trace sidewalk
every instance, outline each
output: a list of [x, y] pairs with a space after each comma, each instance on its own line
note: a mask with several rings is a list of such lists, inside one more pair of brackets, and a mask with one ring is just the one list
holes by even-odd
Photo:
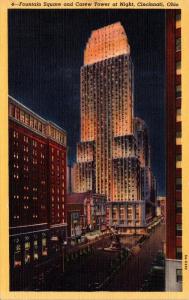
[[[100, 233], [98, 236], [95, 232], [91, 232], [91, 235], [95, 237], [94, 238], [83, 243], [77, 244], [73, 246], [72, 245], [68, 245], [65, 250], [66, 250], [66, 254], [70, 254], [80, 251], [78, 250], [82, 250], [89, 247], [90, 246], [95, 245], [95, 243], [96, 243], [102, 239], [110, 236], [110, 234], [106, 233]], [[95, 234], [92, 234], [93, 233]]]

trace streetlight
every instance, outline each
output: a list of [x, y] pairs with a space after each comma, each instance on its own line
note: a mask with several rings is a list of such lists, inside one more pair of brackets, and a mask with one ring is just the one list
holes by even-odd
[[67, 241], [65, 239], [62, 244], [62, 270], [63, 274], [65, 270], [65, 250], [67, 245]]

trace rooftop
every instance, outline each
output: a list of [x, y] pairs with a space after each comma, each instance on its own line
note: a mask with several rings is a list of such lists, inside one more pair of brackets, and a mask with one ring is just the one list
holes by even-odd
[[88, 40], [84, 53], [84, 65], [92, 64], [109, 58], [118, 56], [124, 54], [130, 54], [130, 48], [125, 30], [124, 29], [120, 22], [116, 22], [107, 26], [92, 31], [90, 38]]

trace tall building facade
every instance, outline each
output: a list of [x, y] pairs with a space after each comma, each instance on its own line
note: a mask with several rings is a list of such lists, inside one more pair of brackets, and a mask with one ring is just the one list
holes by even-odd
[[45, 120], [35, 113], [13, 98], [9, 95], [9, 208], [10, 244], [10, 261], [11, 283], [11, 289], [23, 289], [32, 284], [31, 279], [37, 277], [44, 276], [45, 272], [50, 270], [49, 260], [53, 263], [53, 257], [59, 250], [59, 244], [66, 239], [66, 186], [66, 132], [54, 123]]
[[182, 147], [181, 143], [182, 131], [181, 108], [182, 101], [181, 80], [181, 14], [180, 10], [168, 10], [166, 13], [166, 58], [167, 91], [166, 95], [167, 107], [167, 186], [166, 209], [166, 291], [182, 291]]
[[[124, 29], [120, 22], [99, 29], [92, 32], [85, 49], [84, 54], [84, 64], [81, 68], [81, 141], [77, 146], [77, 162], [74, 167], [75, 181], [74, 185], [77, 192], [84, 192], [91, 190], [96, 193], [106, 195], [108, 202], [107, 216], [109, 225], [117, 225], [126, 232], [129, 227], [130, 233], [136, 226], [143, 229], [146, 225], [146, 203], [153, 205], [151, 199], [142, 198], [142, 169], [151, 175], [149, 152], [148, 132], [144, 121], [138, 118], [134, 118], [134, 70], [130, 52], [130, 46]], [[151, 186], [149, 180], [148, 187], [151, 192]]]

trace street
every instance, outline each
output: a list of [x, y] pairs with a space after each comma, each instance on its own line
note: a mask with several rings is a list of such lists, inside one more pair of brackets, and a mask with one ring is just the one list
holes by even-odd
[[[54, 274], [53, 278], [46, 283], [46, 290], [53, 291], [93, 291], [97, 290], [116, 291], [138, 291], [140, 288], [146, 276], [150, 269], [152, 263], [159, 250], [162, 250], [162, 240], [164, 240], [164, 236], [165, 226], [162, 224], [156, 227], [149, 238], [145, 240], [139, 249], [139, 252], [131, 256], [126, 261], [125, 257], [118, 252], [105, 252], [102, 248], [110, 246], [110, 238], [108, 237], [98, 241], [93, 245], [93, 249], [91, 254], [79, 256], [75, 261], [69, 263], [64, 274]], [[126, 243], [130, 248], [136, 244], [136, 237], [128, 237], [128, 242]]]
[[138, 291], [140, 288], [146, 276], [149, 271], [154, 258], [156, 257], [158, 251], [162, 249], [162, 240], [164, 240], [165, 230], [165, 226], [166, 225], [162, 224], [155, 228], [155, 232], [151, 235], [149, 239], [145, 241], [139, 253], [135, 256], [128, 260], [126, 264], [122, 267], [117, 275], [113, 279], [105, 288], [104, 290], [115, 291]]

